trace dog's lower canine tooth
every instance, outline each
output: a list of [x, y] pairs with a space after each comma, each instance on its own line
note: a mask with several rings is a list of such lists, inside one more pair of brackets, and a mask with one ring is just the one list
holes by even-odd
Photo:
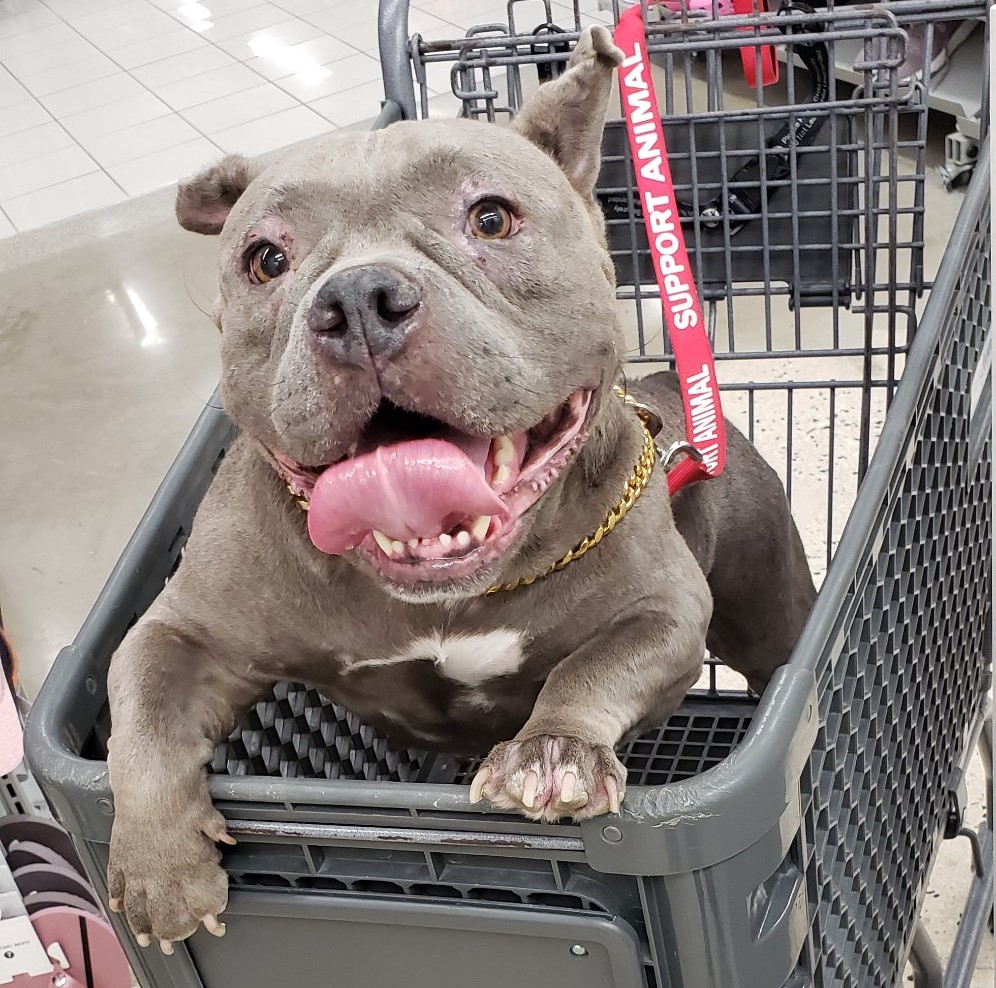
[[372, 534], [377, 544], [384, 553], [390, 557], [393, 553], [393, 541], [383, 533], [377, 530], [373, 530]]
[[470, 530], [475, 539], [482, 541], [486, 535], [491, 522], [491, 516], [483, 515], [475, 520]]
[[497, 438], [494, 443], [494, 464], [499, 467], [508, 465], [513, 462], [515, 455], [515, 450], [513, 441], [508, 435], [504, 435]]
[[511, 473], [509, 466], [503, 464], [498, 466], [494, 473], [493, 479], [493, 483], [498, 486], [505, 484], [509, 480]]

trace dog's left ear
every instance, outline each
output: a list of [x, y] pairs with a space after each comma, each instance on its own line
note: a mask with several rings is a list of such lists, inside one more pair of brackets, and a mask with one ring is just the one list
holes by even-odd
[[232, 208], [251, 183], [263, 169], [260, 165], [240, 155], [231, 154], [191, 178], [180, 183], [176, 194], [175, 209], [178, 222], [183, 228], [193, 232], [211, 235], [220, 233], [227, 217]]
[[600, 163], [601, 142], [607, 113], [614, 72], [623, 59], [623, 53], [615, 45], [609, 30], [601, 25], [584, 29], [568, 63], [567, 69], [561, 76], [542, 85], [524, 105], [512, 125], [514, 129], [552, 156], [562, 169], [577, 192], [587, 200], [592, 201]]

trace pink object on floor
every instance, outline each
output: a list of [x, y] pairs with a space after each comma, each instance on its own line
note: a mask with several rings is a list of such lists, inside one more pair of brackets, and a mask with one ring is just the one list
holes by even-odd
[[103, 918], [68, 907], [59, 906], [40, 911], [31, 917], [31, 921], [44, 947], [58, 942], [69, 962], [67, 974], [71, 979], [67, 988], [128, 988], [132, 985], [129, 967], [122, 949], [109, 923]]
[[0, 774], [7, 774], [18, 766], [23, 760], [23, 733], [21, 723], [9, 685], [5, 676], [0, 676]]

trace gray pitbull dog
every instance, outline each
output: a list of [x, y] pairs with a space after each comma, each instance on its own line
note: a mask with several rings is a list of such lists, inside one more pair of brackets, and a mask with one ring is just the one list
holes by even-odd
[[[623, 498], [648, 440], [641, 419], [615, 392], [622, 363], [613, 271], [593, 190], [617, 51], [604, 28], [584, 32], [564, 74], [540, 88], [509, 129], [463, 120], [399, 123], [381, 131], [333, 136], [266, 168], [232, 156], [179, 188], [176, 213], [185, 228], [219, 236], [223, 404], [241, 431], [203, 502], [178, 572], [114, 655], [109, 677], [112, 729], [109, 760], [116, 810], [110, 849], [109, 895], [144, 945], [156, 937], [165, 951], [200, 925], [220, 936], [228, 886], [216, 842], [233, 843], [207, 792], [205, 765], [241, 712], [281, 680], [307, 681], [400, 743], [457, 753], [490, 753], [467, 798], [538, 819], [583, 818], [618, 810], [626, 775], [613, 751], [620, 739], [667, 719], [699, 676], [706, 645], [760, 689], [791, 654], [816, 592], [778, 477], [730, 425], [726, 473], [670, 498], [660, 466], [617, 526], [590, 551], [537, 580], [603, 524]], [[631, 389], [663, 419], [662, 442], [684, 437], [683, 411], [673, 376], [656, 374]]]

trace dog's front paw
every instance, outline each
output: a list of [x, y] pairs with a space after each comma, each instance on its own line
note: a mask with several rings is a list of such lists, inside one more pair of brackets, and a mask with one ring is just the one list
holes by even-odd
[[497, 808], [518, 810], [531, 819], [554, 821], [567, 816], [580, 820], [611, 812], [618, 812], [625, 788], [626, 772], [609, 745], [587, 742], [576, 737], [541, 735], [529, 739], [504, 742], [495, 747], [482, 765], [471, 786], [469, 801], [476, 803], [483, 797]]
[[114, 912], [125, 912], [129, 924], [141, 946], [148, 946], [155, 938], [165, 954], [173, 954], [173, 943], [191, 935], [201, 923], [214, 936], [224, 936], [225, 926], [217, 919], [228, 903], [228, 877], [220, 865], [220, 853], [215, 841], [234, 844], [226, 829], [224, 819], [207, 800], [198, 809], [185, 811], [179, 820], [154, 813], [118, 813], [112, 830], [108, 875], [109, 905]]

